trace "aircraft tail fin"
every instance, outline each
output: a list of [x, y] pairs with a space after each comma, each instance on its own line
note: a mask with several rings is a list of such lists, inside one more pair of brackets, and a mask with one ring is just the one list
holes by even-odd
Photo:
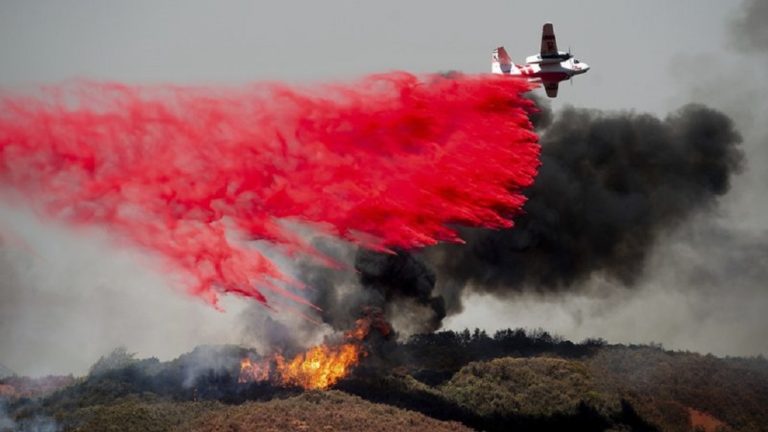
[[492, 54], [492, 73], [503, 74], [508, 74], [512, 73], [514, 69], [517, 69], [510, 57], [503, 46], [500, 46], [495, 49]]

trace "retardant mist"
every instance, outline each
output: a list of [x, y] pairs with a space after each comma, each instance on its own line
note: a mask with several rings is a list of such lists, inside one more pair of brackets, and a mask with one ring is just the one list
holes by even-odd
[[298, 88], [272, 83], [239, 88], [132, 87], [115, 83], [75, 83], [41, 89], [34, 95], [4, 94], [0, 103], [0, 185], [14, 190], [46, 215], [79, 226], [95, 225], [108, 228], [118, 241], [153, 252], [175, 274], [183, 276], [191, 292], [216, 305], [219, 293], [234, 293], [266, 302], [280, 297], [307, 304], [297, 290], [303, 285], [283, 273], [253, 242], [267, 241], [289, 255], [302, 254], [332, 263], [288, 227], [297, 222], [318, 232], [377, 250], [423, 247], [441, 241], [460, 241], [452, 224], [497, 228], [507, 228], [526, 200], [520, 190], [531, 185], [539, 164], [539, 147], [528, 117], [534, 105], [520, 95], [530, 88], [526, 82], [489, 76], [415, 76], [404, 72], [370, 76], [354, 83]]

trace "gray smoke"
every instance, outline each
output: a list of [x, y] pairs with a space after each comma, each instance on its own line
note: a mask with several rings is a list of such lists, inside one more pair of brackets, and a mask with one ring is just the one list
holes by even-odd
[[244, 305], [233, 298], [225, 298], [223, 305], [227, 313], [219, 312], [180, 289], [172, 289], [172, 282], [151, 267], [152, 259], [135, 250], [115, 248], [101, 232], [74, 231], [38, 217], [31, 211], [15, 207], [0, 196], [0, 299], [0, 362], [20, 375], [41, 376], [49, 374], [85, 373], [100, 356], [110, 352], [115, 346], [124, 345], [140, 357], [156, 356], [167, 361], [201, 344], [240, 343], [240, 337], [234, 330], [239, 323], [237, 313]]
[[15, 373], [9, 368], [5, 366], [0, 363], [0, 379], [1, 379], [15, 375]]
[[252, 344], [262, 353], [272, 351], [293, 352], [319, 341], [322, 335], [332, 332], [342, 332], [353, 328], [366, 309], [374, 308], [383, 312], [386, 320], [390, 322], [399, 333], [404, 335], [434, 331], [439, 328], [446, 314], [443, 299], [434, 294], [436, 275], [425, 263], [408, 253], [402, 252], [390, 254], [364, 250], [348, 244], [321, 242], [315, 245], [326, 254], [343, 263], [347, 263], [348, 267], [334, 269], [309, 261], [296, 262], [296, 272], [308, 287], [307, 298], [320, 309], [315, 315], [323, 324], [318, 324], [288, 313], [269, 314], [259, 304], [248, 308], [243, 314], [245, 324], [244, 333], [252, 337]]
[[768, 2], [761, 0], [745, 0], [737, 17], [731, 24], [732, 42], [737, 49], [747, 52], [753, 51], [758, 52], [764, 52], [768, 51], [768, 27], [765, 25], [768, 20]]
[[8, 413], [6, 402], [3, 398], [0, 398], [0, 432], [57, 432], [61, 430], [58, 424], [52, 419], [48, 417], [38, 415], [22, 419], [24, 420], [16, 421], [10, 417]]
[[382, 303], [375, 306], [384, 310], [386, 315], [393, 321], [397, 329], [409, 333], [433, 331], [440, 328], [442, 320], [446, 315], [444, 299], [434, 294], [436, 275], [426, 264], [409, 253], [383, 254], [360, 249], [356, 257], [355, 266], [360, 273], [360, 283], [368, 291], [375, 292]]
[[15, 429], [15, 423], [9, 416], [7, 412], [6, 401], [2, 398], [0, 398], [0, 431], [11, 431]]

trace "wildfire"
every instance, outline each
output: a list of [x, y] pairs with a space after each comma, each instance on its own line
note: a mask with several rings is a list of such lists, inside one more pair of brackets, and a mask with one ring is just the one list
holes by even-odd
[[270, 371], [269, 364], [253, 363], [250, 358], [245, 357], [241, 362], [240, 374], [237, 382], [244, 383], [254, 381], [264, 381], [269, 379]]
[[254, 361], [248, 357], [241, 360], [240, 371], [238, 382], [243, 383], [270, 381], [274, 384], [286, 386], [300, 386], [307, 389], [327, 389], [347, 375], [366, 353], [362, 343], [374, 328], [385, 337], [389, 336], [391, 329], [384, 319], [380, 311], [366, 310], [366, 317], [356, 320], [356, 327], [345, 334], [346, 342], [337, 346], [321, 345], [315, 346], [303, 353], [298, 354], [290, 360], [286, 360], [282, 354], [277, 353], [259, 361]]
[[349, 373], [350, 369], [358, 363], [361, 356], [365, 354], [360, 344], [346, 343], [337, 347], [330, 347], [326, 345], [318, 345], [288, 361], [280, 354], [275, 354], [270, 358], [255, 362], [248, 358], [241, 360], [241, 367], [238, 382], [242, 383], [271, 381], [275, 384], [287, 386], [300, 386], [307, 389], [327, 389]]

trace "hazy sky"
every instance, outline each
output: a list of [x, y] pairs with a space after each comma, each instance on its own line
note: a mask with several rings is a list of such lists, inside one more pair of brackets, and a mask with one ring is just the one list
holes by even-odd
[[[662, 115], [689, 101], [703, 102], [732, 113], [745, 136], [748, 166], [714, 220], [701, 225], [736, 226], [744, 237], [765, 238], [764, 168], [766, 163], [763, 95], [764, 85], [757, 79], [766, 65], [765, 57], [751, 58], [731, 46], [729, 24], [740, 14], [740, 2], [719, 0], [651, 1], [410, 1], [130, 1], [46, 1], [0, 0], [0, 87], [21, 89], [81, 78], [137, 83], [236, 84], [262, 80], [284, 80], [298, 82], [349, 80], [367, 73], [397, 70], [428, 72], [455, 70], [474, 73], [488, 71], [491, 49], [503, 44], [518, 63], [538, 50], [542, 22], [553, 21], [561, 51], [569, 48], [592, 67], [589, 73], [562, 85], [555, 109], [567, 104], [600, 109], [649, 111]], [[103, 233], [77, 234], [38, 219], [25, 210], [0, 202], [0, 287], [13, 302], [0, 307], [0, 362], [21, 373], [82, 372], [101, 354], [120, 343], [144, 356], [172, 357], [200, 343], [243, 341], [237, 317], [243, 302], [231, 298], [224, 314], [169, 288], [163, 278], [140, 264], [140, 255], [111, 248]], [[470, 298], [466, 312], [447, 321], [450, 327], [479, 326], [488, 328], [541, 326], [572, 338], [602, 336], [616, 342], [664, 342], [667, 346], [725, 354], [768, 353], [765, 337], [768, 294], [743, 281], [743, 295], [729, 296], [716, 289], [696, 290], [688, 286], [698, 266], [730, 262], [724, 251], [703, 256], [690, 252], [708, 241], [697, 224], [662, 246], [651, 261], [655, 274], [629, 295], [583, 295], [546, 299], [526, 297], [503, 303], [485, 298]]]
[[724, 21], [732, 13], [735, 3], [716, 0], [659, 1], [507, 1], [321, 1], [128, 1], [6, 1], [1, 1], [0, 28], [0, 84], [7, 85], [53, 82], [82, 77], [133, 82], [232, 83], [259, 80], [336, 80], [396, 69], [418, 72], [430, 72], [455, 69], [467, 72], [488, 72], [491, 49], [504, 44], [517, 62], [538, 51], [542, 22], [554, 22], [561, 50], [570, 47], [594, 69], [564, 92], [558, 103], [604, 108], [666, 110], [679, 85], [669, 73], [675, 62], [692, 54], [717, 50], [723, 45]]

